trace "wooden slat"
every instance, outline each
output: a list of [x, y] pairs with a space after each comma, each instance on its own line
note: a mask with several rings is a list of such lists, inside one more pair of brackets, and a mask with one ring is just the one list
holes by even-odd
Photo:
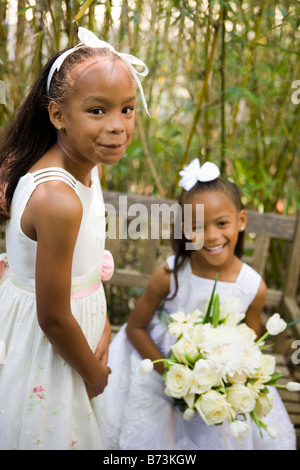
[[259, 235], [264, 235], [272, 238], [276, 238], [286, 240], [293, 240], [294, 235], [295, 231], [296, 221], [296, 217], [291, 217], [280, 215], [268, 213], [260, 214], [254, 211], [247, 211], [248, 220], [247, 227], [247, 232], [249, 233], [253, 232]]
[[145, 274], [141, 275], [141, 273], [137, 271], [126, 270], [124, 269], [118, 269], [114, 274], [109, 282], [110, 284], [115, 285], [122, 287], [136, 287], [145, 288], [149, 281], [151, 274]]
[[[286, 321], [291, 322], [295, 321], [300, 320], [300, 309], [297, 302], [295, 298], [287, 297], [283, 297], [282, 306], [283, 312], [286, 319]], [[300, 338], [300, 323], [297, 323], [291, 327], [291, 329], [295, 338]]]
[[298, 212], [298, 217], [297, 222], [295, 228], [294, 238], [294, 242], [289, 253], [288, 268], [284, 289], [284, 297], [296, 297], [297, 289], [299, 281], [300, 269], [300, 209]]
[[270, 238], [264, 235], [259, 235], [261, 236], [258, 236], [255, 242], [253, 253], [251, 261], [251, 266], [262, 276], [264, 275], [266, 263], [268, 255], [268, 252], [270, 244]]

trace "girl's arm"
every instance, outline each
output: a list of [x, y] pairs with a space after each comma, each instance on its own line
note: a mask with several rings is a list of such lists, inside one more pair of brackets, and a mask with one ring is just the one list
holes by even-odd
[[71, 311], [70, 299], [72, 262], [74, 249], [82, 217], [82, 206], [78, 197], [71, 188], [60, 182], [48, 182], [38, 187], [31, 197], [26, 208], [26, 221], [30, 220], [36, 236], [37, 244], [36, 269], [36, 297], [38, 322], [48, 339], [56, 350], [68, 364], [78, 372], [86, 383], [88, 394], [90, 398], [102, 393], [107, 383], [109, 368], [97, 359], [90, 348], [82, 331]]
[[111, 337], [111, 328], [108, 316], [107, 315], [104, 331], [98, 344], [95, 353], [95, 355], [99, 361], [106, 365], [108, 360], [109, 345]]
[[246, 313], [245, 321], [247, 325], [255, 331], [259, 338], [261, 334], [261, 314], [263, 310], [265, 303], [267, 291], [266, 285], [263, 279], [262, 279], [256, 296], [253, 301], [250, 305]]
[[[170, 288], [170, 274], [165, 269], [165, 265], [161, 265], [154, 273], [151, 278], [147, 289], [137, 302], [135, 307], [129, 317], [126, 331], [128, 338], [131, 343], [143, 358], [148, 358], [152, 360], [160, 359], [164, 357], [146, 330], [147, 327], [157, 309], [168, 293]], [[157, 363], [154, 367], [161, 374], [165, 373], [163, 363]]]

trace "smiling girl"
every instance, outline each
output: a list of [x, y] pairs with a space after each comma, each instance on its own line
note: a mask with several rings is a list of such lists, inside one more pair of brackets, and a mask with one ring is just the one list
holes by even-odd
[[[189, 421], [184, 421], [182, 412], [164, 392], [165, 384], [161, 376], [165, 373], [162, 361], [154, 365], [156, 370], [146, 375], [138, 375], [141, 358], [155, 360], [167, 357], [174, 339], [168, 332], [166, 316], [175, 312], [191, 313], [198, 309], [205, 313], [208, 298], [211, 294], [217, 272], [218, 276], [217, 290], [221, 303], [232, 298], [239, 304], [239, 313], [245, 313], [245, 321], [259, 336], [261, 312], [266, 299], [266, 285], [260, 275], [240, 259], [243, 248], [243, 236], [247, 221], [247, 215], [241, 203], [238, 189], [236, 185], [219, 176], [219, 169], [208, 161], [201, 168], [197, 159], [181, 172], [182, 178], [180, 185], [184, 188], [180, 200], [182, 217], [178, 221], [183, 236], [172, 239], [172, 244], [175, 254], [169, 257], [154, 273], [145, 292], [140, 298], [125, 325], [112, 341], [108, 363], [114, 372], [110, 379], [107, 391], [109, 403], [108, 410], [109, 434], [113, 448], [164, 450], [171, 449], [200, 450], [265, 449], [295, 449], [295, 432], [282, 402], [277, 393], [273, 410], [266, 418], [267, 424], [280, 422], [280, 434], [274, 442], [268, 435], [261, 438], [255, 426], [240, 445], [230, 434], [227, 421], [219, 426], [207, 426], [199, 415]], [[192, 218], [191, 225], [195, 234], [186, 238], [190, 230], [184, 216], [188, 206], [192, 206]], [[204, 220], [200, 226], [200, 233], [197, 233], [197, 214], [200, 206], [204, 205]], [[195, 249], [189, 249], [192, 243]]]
[[[54, 450], [106, 448], [106, 413], [103, 395], [110, 371], [107, 363], [110, 327], [106, 314], [106, 303], [102, 282], [102, 273], [107, 253], [104, 253], [105, 229], [105, 212], [98, 172], [99, 165], [117, 163], [124, 154], [131, 141], [134, 129], [135, 101], [134, 79], [137, 75], [132, 73], [131, 56], [119, 54], [88, 31], [79, 28], [80, 44], [53, 57], [45, 67], [14, 120], [2, 137], [0, 148], [0, 220], [7, 220], [6, 243], [8, 253], [0, 257], [2, 279], [0, 287], [0, 340], [5, 343], [7, 355], [0, 377], [0, 449], [41, 449]], [[142, 63], [134, 57], [134, 63]]]

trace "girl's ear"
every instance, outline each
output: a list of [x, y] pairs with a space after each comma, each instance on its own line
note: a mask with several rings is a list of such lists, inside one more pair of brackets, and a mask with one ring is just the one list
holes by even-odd
[[63, 128], [63, 118], [62, 114], [61, 109], [57, 103], [53, 100], [51, 100], [48, 106], [49, 118], [54, 127], [59, 130]]
[[247, 214], [245, 210], [241, 210], [239, 213], [238, 227], [239, 231], [239, 232], [243, 232], [246, 228], [247, 224]]

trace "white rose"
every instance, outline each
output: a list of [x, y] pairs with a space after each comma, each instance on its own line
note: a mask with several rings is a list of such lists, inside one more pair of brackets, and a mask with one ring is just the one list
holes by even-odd
[[199, 351], [195, 342], [193, 342], [187, 341], [183, 336], [181, 339], [174, 344], [171, 348], [172, 351], [179, 362], [184, 364], [188, 364], [188, 362], [185, 356], [187, 354], [191, 359], [195, 359], [199, 354]]
[[235, 327], [240, 323], [241, 323], [244, 318], [245, 318], [245, 314], [241, 313], [235, 313], [228, 315], [228, 316], [224, 324], [231, 327]]
[[201, 395], [197, 401], [195, 407], [204, 421], [208, 425], [219, 424], [226, 420], [226, 419], [230, 419], [230, 414], [231, 406], [226, 400], [225, 396], [213, 390], [211, 390]]
[[201, 345], [202, 343], [205, 339], [205, 333], [208, 325], [210, 326], [210, 324], [205, 324], [206, 325], [200, 324], [196, 324], [198, 325], [194, 325], [193, 330], [193, 337], [195, 342], [198, 346], [199, 349], [201, 349]]
[[271, 410], [273, 408], [274, 400], [275, 396], [269, 393], [260, 393], [257, 398], [255, 408], [254, 410], [256, 414], [260, 417], [266, 416]]
[[220, 316], [223, 320], [229, 314], [235, 313], [239, 313], [240, 311], [241, 302], [239, 298], [233, 297], [232, 297], [225, 299], [220, 305]]
[[247, 375], [243, 372], [237, 372], [232, 376], [227, 375], [227, 381], [232, 384], [236, 383], [244, 385], [247, 379]]
[[286, 323], [280, 316], [278, 313], [275, 313], [275, 314], [271, 316], [266, 325], [266, 328], [269, 334], [272, 335], [277, 335], [286, 329], [287, 324]]
[[261, 361], [261, 365], [259, 369], [251, 376], [255, 379], [259, 379], [260, 383], [265, 383], [271, 380], [271, 376], [274, 374], [276, 365], [276, 361], [274, 357], [270, 355], [268, 355], [262, 354]]
[[244, 385], [238, 384], [234, 384], [226, 389], [227, 395], [227, 400], [232, 406], [236, 412], [250, 413], [255, 407], [257, 394], [252, 390]]
[[191, 370], [187, 367], [183, 365], [177, 364], [173, 364], [167, 372], [165, 381], [166, 383], [165, 394], [172, 397], [177, 398], [181, 398], [185, 396], [189, 393], [192, 382], [192, 377]]
[[247, 339], [250, 342], [254, 342], [257, 336], [253, 329], [252, 329], [245, 324], [247, 323], [243, 323], [237, 326], [238, 331], [244, 335]]
[[141, 363], [139, 367], [139, 372], [141, 375], [145, 375], [152, 371], [153, 369], [153, 364], [151, 360], [149, 359], [144, 359]]
[[192, 373], [193, 375], [193, 384], [191, 388], [191, 392], [194, 393], [200, 394], [209, 390], [214, 386], [220, 385], [221, 381], [220, 373], [216, 369], [214, 366], [209, 363], [209, 361], [201, 359], [196, 362]]
[[244, 435], [248, 433], [250, 428], [248, 424], [243, 421], [238, 420], [233, 422], [232, 422], [229, 427], [230, 432], [237, 442], [241, 443], [243, 440]]
[[168, 325], [168, 327], [169, 333], [177, 338], [179, 338], [181, 336], [182, 332], [182, 328], [181, 324], [176, 322], [173, 322]]
[[226, 318], [225, 325], [234, 327], [239, 323], [245, 318], [245, 314], [244, 313], [240, 313], [240, 305], [241, 303], [239, 298], [230, 297], [223, 302], [222, 302], [220, 306], [220, 315], [219, 320], [225, 320]]
[[274, 356], [263, 354], [262, 357], [261, 368], [264, 372], [266, 375], [271, 376], [274, 374], [276, 366], [276, 360]]

